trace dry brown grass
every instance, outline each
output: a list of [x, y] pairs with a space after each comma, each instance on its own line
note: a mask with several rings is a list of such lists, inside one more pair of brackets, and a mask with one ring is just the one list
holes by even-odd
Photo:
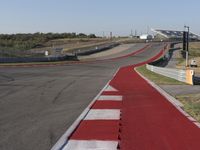
[[200, 57], [200, 42], [191, 42], [190, 44], [189, 51], [190, 57]]
[[184, 110], [187, 112], [196, 119], [200, 122], [200, 94], [191, 94], [189, 95], [182, 95], [176, 96], [177, 99], [181, 101], [184, 105]]
[[54, 47], [59, 48], [63, 48], [65, 52], [68, 51], [75, 49], [80, 49], [94, 46], [98, 45], [97, 46], [101, 44], [105, 44], [111, 42], [109, 39], [95, 38], [78, 38], [74, 39], [60, 39], [48, 41], [48, 42], [43, 45], [46, 47], [40, 48], [36, 48], [32, 50], [38, 51], [42, 50], [43, 52], [44, 48], [46, 50], [50, 50]]
[[200, 42], [194, 42], [190, 43], [190, 48], [193, 49], [200, 49]]
[[[196, 68], [192, 68], [195, 72], [196, 74], [200, 74], [200, 42], [192, 42], [190, 43], [189, 52], [190, 56], [189, 57], [189, 61], [190, 63], [192, 59], [195, 59], [197, 63], [198, 67]], [[182, 58], [180, 58], [180, 60], [177, 65], [177, 68], [181, 69], [185, 69], [185, 60]]]

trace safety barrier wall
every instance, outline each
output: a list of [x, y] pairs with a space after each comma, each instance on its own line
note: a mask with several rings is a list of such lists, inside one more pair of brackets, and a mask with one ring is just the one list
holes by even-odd
[[89, 55], [100, 52], [113, 48], [120, 45], [119, 43], [112, 43], [110, 44], [99, 46], [89, 49], [78, 52], [76, 52], [76, 55], [81, 56]]
[[177, 69], [166, 68], [158, 67], [150, 65], [149, 66], [147, 63], [146, 68], [149, 70], [158, 74], [171, 78], [175, 79], [179, 81], [187, 83], [193, 85], [193, 81], [194, 71], [189, 69], [185, 70], [181, 70]]
[[74, 60], [78, 59], [74, 56], [69, 56], [65, 55], [67, 56], [50, 57], [26, 57], [14, 58], [16, 57], [10, 58], [4, 58], [0, 57], [0, 63], [20, 63], [35, 62], [45, 62], [60, 61], [70, 60]]
[[111, 44], [106, 44], [99, 46], [88, 49], [83, 50], [79, 52], [80, 51], [75, 52], [75, 54], [70, 54], [72, 53], [62, 56], [54, 56], [40, 57], [4, 57], [0, 56], [0, 63], [18, 63], [35, 62], [44, 62], [59, 61], [72, 60], [76, 60], [78, 59], [77, 56], [83, 56], [92, 54], [107, 50], [115, 47], [119, 45], [119, 43], [109, 43]]

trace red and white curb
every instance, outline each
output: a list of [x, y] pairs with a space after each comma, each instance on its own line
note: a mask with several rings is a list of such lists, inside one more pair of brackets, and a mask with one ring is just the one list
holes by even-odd
[[110, 81], [102, 90], [97, 96], [84, 111], [80, 116], [74, 123], [59, 140], [53, 147], [51, 150], [90, 150], [88, 149], [97, 150], [117, 150], [119, 145], [119, 135], [120, 125], [121, 107], [123, 96], [119, 92], [119, 91], [110, 85], [109, 86]]
[[70, 140], [67, 145], [67, 146], [62, 149], [65, 150], [116, 150], [116, 148], [118, 144], [118, 142], [112, 141], [94, 141], [96, 140], [90, 141], [84, 141], [78, 140], [80, 141], [74, 140]]
[[[110, 81], [108, 83], [83, 112], [78, 118], [64, 134], [52, 148], [51, 150], [87, 150], [91, 149], [94, 150], [115, 150], [119, 149], [119, 145], [121, 126], [121, 108], [123, 97], [118, 90], [113, 87], [109, 85]], [[124, 58], [130, 56], [143, 52], [147, 48], [151, 45], [147, 45], [141, 49], [126, 56], [115, 58], [116, 59]], [[118, 69], [112, 78], [114, 78], [119, 70]], [[113, 61], [114, 59], [110, 60]]]

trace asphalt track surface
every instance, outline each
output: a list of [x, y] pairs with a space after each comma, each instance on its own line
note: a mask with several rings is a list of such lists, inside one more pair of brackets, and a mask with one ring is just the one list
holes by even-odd
[[[28, 67], [0, 68], [0, 150], [46, 150], [50, 149], [81, 113], [104, 86], [112, 77], [115, 72], [121, 67], [146, 61], [156, 55], [164, 46], [160, 44], [153, 44], [152, 46], [133, 56], [129, 55], [118, 59], [99, 61], [95, 62], [78, 64], [66, 64], [61, 66], [41, 67]], [[128, 50], [135, 51], [145, 46], [144, 44], [138, 44]]]

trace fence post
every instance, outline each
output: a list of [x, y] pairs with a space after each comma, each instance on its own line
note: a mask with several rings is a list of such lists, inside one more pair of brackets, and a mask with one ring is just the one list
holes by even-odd
[[193, 85], [194, 83], [193, 82], [194, 70], [192, 70], [188, 69], [187, 71], [186, 69], [186, 79], [187, 83]]

